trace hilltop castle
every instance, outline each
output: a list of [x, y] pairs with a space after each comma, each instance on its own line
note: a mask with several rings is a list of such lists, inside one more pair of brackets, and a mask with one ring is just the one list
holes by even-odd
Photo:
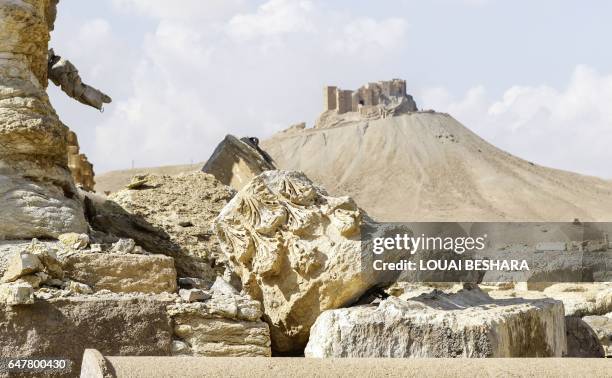
[[417, 107], [415, 102], [412, 97], [406, 93], [406, 80], [396, 79], [389, 81], [382, 81], [374, 83], [369, 83], [355, 90], [344, 90], [334, 86], [324, 86], [324, 112], [328, 112], [332, 111], [339, 115], [350, 112], [359, 112], [361, 116], [368, 118], [376, 118], [380, 117], [384, 118], [389, 115], [408, 112], [417, 111]]

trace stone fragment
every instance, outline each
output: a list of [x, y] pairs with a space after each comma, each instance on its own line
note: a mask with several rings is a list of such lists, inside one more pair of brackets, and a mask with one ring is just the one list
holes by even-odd
[[257, 138], [245, 138], [239, 139], [231, 135], [227, 135], [223, 141], [217, 147], [202, 169], [203, 172], [213, 175], [222, 183], [238, 190], [242, 189], [251, 179], [265, 171], [276, 169], [270, 156], [259, 147], [259, 142]]
[[0, 302], [4, 302], [7, 306], [30, 304], [34, 303], [34, 299], [33, 294], [34, 290], [31, 284], [23, 281], [19, 282], [6, 284], [0, 284]]
[[69, 248], [73, 249], [78, 250], [86, 248], [89, 244], [90, 240], [88, 234], [68, 233], [67, 234], [63, 234], [58, 237], [59, 241], [64, 245]]
[[30, 253], [22, 251], [14, 254], [9, 258], [7, 268], [2, 278], [2, 282], [12, 282], [23, 276], [30, 274], [35, 273], [44, 269], [43, 266], [38, 257]]
[[71, 292], [78, 294], [91, 294], [94, 292], [93, 291], [89, 285], [75, 281], [70, 281], [68, 288]]
[[123, 253], [127, 254], [132, 252], [136, 246], [135, 240], [131, 239], [120, 239], [118, 242], [114, 243], [111, 252], [118, 253]]
[[222, 278], [221, 277], [217, 277], [214, 283], [211, 287], [210, 290], [221, 294], [230, 295], [234, 295], [238, 294], [238, 291], [231, 285]]
[[147, 176], [145, 175], [138, 175], [133, 177], [131, 181], [126, 187], [126, 189], [131, 190], [135, 190], [143, 187], [148, 181]]
[[174, 322], [174, 336], [191, 347], [187, 350], [176, 351], [174, 355], [187, 355], [209, 357], [254, 357], [258, 356], [267, 357], [271, 356], [270, 343], [270, 337], [268, 325], [260, 320], [262, 314], [259, 303], [245, 296], [232, 296], [215, 294], [212, 298], [204, 302], [187, 303], [175, 304], [168, 306], [168, 312]]
[[102, 252], [102, 248], [101, 244], [91, 244], [90, 247], [90, 252], [93, 253], [100, 253]]
[[605, 351], [595, 331], [585, 322], [580, 317], [574, 316], [567, 316], [566, 319], [567, 350], [566, 357], [583, 358], [593, 357], [597, 358], [601, 358], [605, 357]]
[[359, 234], [362, 221], [362, 212], [349, 197], [332, 197], [316, 186], [303, 173], [283, 171], [268, 171], [256, 177], [237, 194], [221, 212], [214, 224], [214, 229], [229, 260], [229, 264], [242, 281], [242, 290], [263, 303], [265, 320], [270, 325], [274, 351], [286, 353], [300, 353], [307, 342], [310, 327], [322, 311], [345, 306], [356, 299], [374, 284], [376, 278], [367, 270], [362, 270]]
[[591, 327], [597, 336], [600, 342], [604, 349], [605, 355], [609, 357], [612, 356], [612, 313], [608, 313], [607, 315], [600, 315], [586, 316], [581, 319]]
[[189, 355], [191, 351], [190, 352], [190, 348], [188, 344], [182, 341], [178, 340], [173, 340], [172, 343], [172, 355]]
[[31, 286], [35, 289], [39, 288], [40, 286], [43, 282], [43, 280], [39, 274], [46, 274], [43, 272], [37, 272], [39, 273], [24, 276], [20, 277], [16, 282], [18, 283], [20, 282], [24, 282], [30, 285]]
[[184, 300], [187, 302], [192, 302], [203, 301], [208, 299], [211, 298], [211, 295], [199, 289], [180, 289], [179, 292], [179, 296]]
[[362, 306], [326, 311], [321, 314], [312, 328], [309, 341], [305, 351], [306, 357], [328, 358], [341, 357], [448, 357], [560, 357], [566, 353], [565, 321], [562, 302], [548, 299], [533, 300], [515, 299], [494, 300], [478, 288], [450, 294], [435, 292], [406, 300], [390, 296], [377, 306]]
[[35, 239], [33, 239], [30, 245], [26, 248], [26, 252], [30, 253], [38, 258], [42, 264], [44, 272], [45, 272], [52, 276], [61, 279], [65, 276], [64, 275], [62, 265], [59, 261], [56, 254], [55, 250], [51, 249], [46, 243], [42, 243]]
[[65, 257], [64, 264], [66, 276], [73, 280], [88, 284], [96, 291], [106, 289], [118, 293], [140, 292], [149, 293], [176, 292], [176, 272], [173, 259], [163, 255], [151, 255], [119, 254], [115, 253], [107, 254], [81, 252]]

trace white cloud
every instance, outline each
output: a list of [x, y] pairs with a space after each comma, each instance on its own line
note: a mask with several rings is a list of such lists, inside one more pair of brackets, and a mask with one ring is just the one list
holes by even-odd
[[246, 7], [246, 0], [181, 0], [177, 1], [161, 0], [113, 0], [113, 4], [116, 9], [121, 11], [134, 12], [140, 13], [154, 18], [168, 20], [186, 21], [193, 20], [206, 21], [222, 19], [229, 17], [236, 12], [241, 10]]
[[313, 22], [310, 18], [313, 11], [314, 5], [311, 1], [279, 0], [270, 0], [260, 6], [255, 13], [245, 14], [238, 14], [231, 18], [228, 27], [228, 32], [230, 36], [240, 40], [249, 40], [261, 37], [267, 37], [296, 32], [309, 32], [315, 30]]
[[424, 90], [420, 97], [422, 105], [442, 111], [448, 112], [474, 131], [495, 145], [523, 158], [545, 165], [608, 178], [612, 178], [612, 169], [609, 163], [612, 159], [612, 149], [610, 145], [612, 138], [612, 75], [603, 75], [589, 67], [581, 65], [576, 67], [566, 88], [561, 90], [547, 86], [514, 86], [505, 91], [500, 100], [489, 100], [483, 86], [471, 89], [462, 98], [456, 99], [449, 92], [442, 88]]
[[394, 48], [398, 48], [404, 42], [408, 25], [404, 19], [398, 18], [391, 18], [380, 20], [369, 18], [361, 18], [352, 21], [343, 27], [342, 32], [339, 37], [332, 41], [331, 45], [332, 49], [339, 52], [352, 54], [359, 53], [365, 54], [378, 52], [381, 50], [390, 50]]
[[[217, 10], [217, 18], [207, 23], [200, 14], [212, 6], [225, 9], [222, 2], [184, 2], [182, 12], [194, 8], [189, 15], [166, 9], [170, 3], [166, 1], [114, 0], [117, 4], [158, 19], [154, 30], [143, 37], [143, 45], [135, 50], [139, 56], [121, 69], [128, 74], [122, 85], [129, 87], [128, 94], [116, 97], [104, 116], [104, 121], [95, 125], [95, 146], [90, 156], [99, 171], [128, 167], [133, 159], [140, 166], [179, 164], [205, 160], [225, 134], [264, 137], [295, 122], [312, 121], [321, 108], [321, 88], [330, 80], [345, 81], [359, 77], [359, 84], [374, 72], [380, 76], [381, 68], [392, 53], [380, 54], [383, 49], [402, 50], [406, 22], [398, 18], [361, 18], [346, 12], [338, 13], [325, 8], [326, 4], [318, 0], [268, 0], [250, 9], [233, 7], [240, 1], [232, 1], [233, 15]], [[343, 47], [336, 50], [329, 49], [330, 43]]]

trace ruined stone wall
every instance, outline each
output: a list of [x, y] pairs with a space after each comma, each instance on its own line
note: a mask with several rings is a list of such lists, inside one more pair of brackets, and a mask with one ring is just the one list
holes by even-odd
[[316, 123], [316, 127], [326, 124], [335, 124], [342, 121], [336, 117], [340, 115], [351, 112], [358, 113], [358, 117], [372, 119], [383, 118], [408, 112], [413, 112], [418, 110], [416, 104], [411, 96], [406, 93], [406, 81], [398, 78], [388, 81], [372, 82], [360, 87], [354, 91], [348, 90], [343, 90], [334, 86], [328, 86], [324, 87], [324, 113]]
[[337, 87], [333, 86], [325, 86], [324, 89], [324, 111], [335, 110], [336, 110], [337, 106], [337, 100], [336, 102], [337, 92]]
[[349, 90], [337, 90], [337, 109], [338, 114], [341, 114], [353, 111], [353, 91]]

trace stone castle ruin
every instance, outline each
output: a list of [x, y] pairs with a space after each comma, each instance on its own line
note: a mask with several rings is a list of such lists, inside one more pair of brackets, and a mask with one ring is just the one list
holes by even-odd
[[401, 113], [417, 111], [417, 107], [415, 102], [411, 96], [406, 93], [406, 80], [394, 79], [390, 81], [382, 81], [374, 83], [369, 83], [355, 90], [344, 90], [334, 86], [325, 86], [323, 91], [324, 97], [324, 112], [333, 112], [339, 115], [351, 112], [358, 112], [361, 117], [368, 118], [385, 118], [389, 116]]

